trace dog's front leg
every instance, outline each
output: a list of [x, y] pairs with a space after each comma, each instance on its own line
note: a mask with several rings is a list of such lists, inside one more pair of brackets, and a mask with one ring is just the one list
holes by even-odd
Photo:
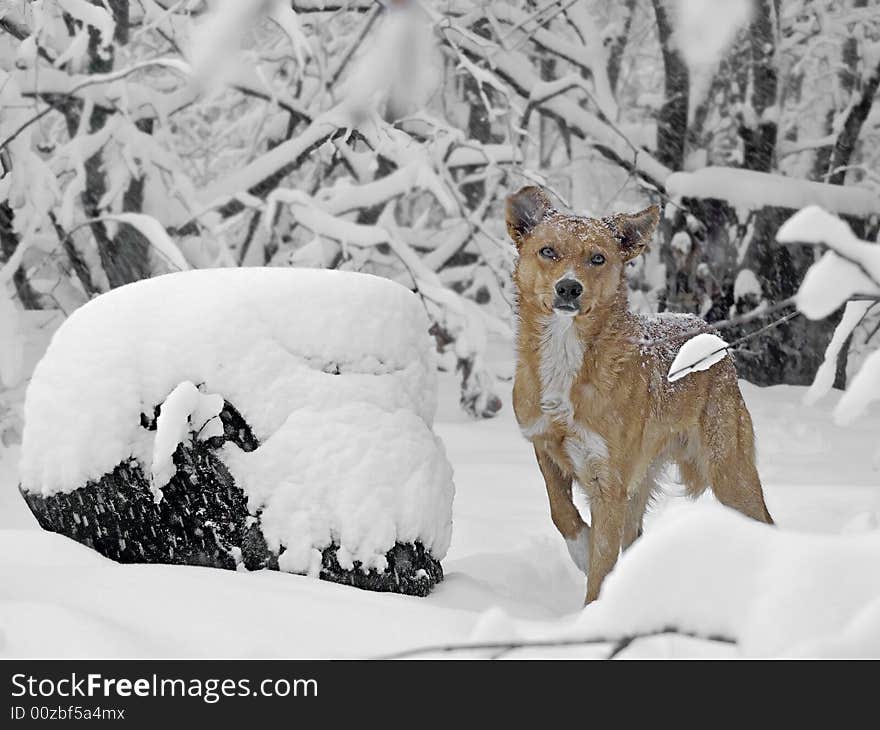
[[611, 483], [602, 483], [594, 478], [593, 487], [590, 491], [591, 525], [590, 540], [590, 558], [585, 605], [597, 599], [604, 579], [611, 571], [616, 563], [620, 552], [627, 506], [626, 493], [622, 486]]
[[551, 518], [555, 526], [565, 539], [570, 556], [575, 564], [583, 573], [587, 573], [589, 562], [589, 527], [582, 519], [572, 499], [572, 477], [564, 475], [557, 464], [547, 452], [535, 445], [535, 454], [545, 482], [550, 504]]

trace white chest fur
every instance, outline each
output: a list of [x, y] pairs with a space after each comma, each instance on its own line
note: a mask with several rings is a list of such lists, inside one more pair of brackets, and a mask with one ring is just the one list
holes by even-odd
[[562, 423], [567, 431], [563, 445], [576, 473], [582, 472], [593, 459], [607, 459], [608, 453], [606, 441], [598, 434], [574, 420], [574, 409], [571, 398], [572, 386], [583, 365], [584, 350], [572, 317], [557, 314], [546, 319], [539, 345], [540, 349], [539, 374], [541, 385], [541, 408], [543, 415], [535, 421], [522, 427], [523, 435], [530, 440], [540, 436], [553, 422]]
[[573, 413], [571, 398], [571, 387], [583, 364], [584, 350], [575, 326], [573, 317], [557, 314], [546, 319], [540, 342], [540, 356], [539, 375], [541, 383], [541, 408], [543, 412], [555, 418], [570, 419]]

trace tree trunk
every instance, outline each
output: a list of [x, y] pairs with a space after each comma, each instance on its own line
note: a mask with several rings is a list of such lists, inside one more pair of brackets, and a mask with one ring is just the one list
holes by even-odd
[[872, 107], [874, 98], [880, 85], [880, 63], [878, 63], [871, 76], [865, 84], [857, 102], [852, 108], [836, 141], [831, 157], [829, 181], [833, 184], [844, 184], [846, 172], [845, 167], [849, 164], [862, 127]]
[[652, 0], [664, 64], [664, 77], [665, 99], [657, 117], [657, 159], [672, 170], [681, 170], [683, 166], [688, 119], [689, 89], [689, 73], [687, 65], [674, 43], [672, 28], [662, 0]]
[[749, 28], [751, 60], [752, 95], [750, 101], [755, 119], [745, 119], [741, 131], [744, 143], [743, 165], [746, 169], [767, 172], [773, 169], [776, 145], [778, 113], [775, 109], [777, 98], [777, 71], [775, 65], [775, 44], [774, 21], [777, 16], [774, 0], [760, 0], [756, 4], [754, 17]]
[[[20, 244], [18, 236], [13, 228], [14, 212], [7, 202], [0, 203], [0, 266], [11, 257]], [[14, 273], [12, 278], [19, 300], [25, 309], [40, 309], [39, 296], [33, 289], [28, 281], [24, 268], [20, 266]], [[0, 296], [6, 296], [5, 292], [0, 289]]]
[[607, 72], [610, 87], [612, 92], [616, 92], [618, 81], [620, 76], [621, 66], [624, 51], [626, 47], [631, 28], [636, 3], [635, 0], [626, 0], [623, 4], [623, 11], [624, 15], [621, 33], [612, 39], [610, 48], [608, 53]]
[[[872, 75], [861, 89], [859, 97], [851, 107], [841, 131], [832, 148], [824, 148], [817, 154], [816, 167], [824, 165], [823, 175], [831, 184], [844, 185], [846, 177], [846, 168], [850, 163], [860, 132], [872, 106], [874, 98], [880, 85], [880, 64], [878, 64]], [[839, 74], [841, 88], [849, 99], [856, 95], [861, 80], [858, 72], [859, 44], [855, 35], [851, 35], [845, 40], [841, 54], [843, 67]], [[842, 389], [846, 388], [846, 375], [849, 350], [852, 340], [851, 334], [839, 352], [835, 374], [834, 388]], [[867, 0], [855, 0], [852, 7], [861, 8], [867, 7]]]
[[[120, 225], [115, 236], [111, 239], [104, 224], [99, 222], [90, 226], [109, 285], [113, 288], [148, 277], [151, 272], [149, 249], [149, 241], [137, 230], [130, 226]], [[99, 218], [102, 213], [99, 203], [106, 190], [106, 179], [103, 167], [103, 156], [100, 150], [85, 162], [86, 178], [86, 188], [81, 197], [85, 213], [90, 218]], [[107, 73], [113, 69], [114, 57], [112, 50], [100, 46], [101, 36], [95, 28], [89, 27], [89, 74]], [[128, 0], [114, 0], [110, 4], [116, 24], [114, 40], [124, 42], [128, 35]], [[138, 212], [142, 209], [143, 193], [143, 180], [133, 180], [124, 196], [123, 209], [128, 212]], [[111, 111], [95, 107], [89, 119], [89, 131], [93, 133], [101, 129], [110, 117]], [[104, 7], [102, 0], [92, 0], [92, 4]], [[149, 127], [141, 127], [143, 132], [151, 128], [151, 122]], [[68, 128], [74, 127], [68, 118]]]

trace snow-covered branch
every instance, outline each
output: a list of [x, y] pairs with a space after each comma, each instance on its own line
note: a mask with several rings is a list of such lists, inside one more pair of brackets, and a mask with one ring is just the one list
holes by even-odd
[[[650, 153], [635, 146], [623, 133], [582, 106], [568, 95], [549, 95], [536, 105], [540, 112], [556, 120], [577, 136], [588, 142], [614, 161], [641, 176], [657, 188], [663, 190], [663, 182], [671, 171], [656, 160]], [[527, 100], [531, 97], [533, 88], [542, 84], [541, 78], [523, 53], [507, 51], [498, 46], [487, 47], [484, 40], [476, 38], [444, 20], [437, 25], [442, 38], [477, 62], [483, 63], [502, 81], [510, 85], [512, 91]], [[613, 114], [613, 110], [608, 109], [608, 114]]]
[[798, 292], [796, 302], [798, 309], [811, 319], [825, 318], [847, 301], [858, 295], [880, 298], [880, 247], [857, 238], [845, 222], [817, 206], [810, 206], [800, 211], [787, 221], [778, 231], [776, 239], [782, 243], [804, 243], [825, 245], [830, 249], [807, 273]]
[[[842, 345], [873, 306], [880, 302], [880, 245], [859, 240], [844, 221], [816, 206], [810, 206], [793, 215], [779, 230], [776, 238], [783, 243], [808, 243], [825, 245], [829, 249], [808, 271], [797, 293], [796, 304], [799, 310], [812, 320], [826, 317], [846, 303], [844, 313], [825, 352], [825, 358], [805, 399], [812, 404], [829, 391], [834, 381], [833, 375]], [[834, 410], [834, 421], [843, 425], [851, 423], [864, 413], [870, 403], [880, 398], [880, 349], [875, 349], [864, 361]]]

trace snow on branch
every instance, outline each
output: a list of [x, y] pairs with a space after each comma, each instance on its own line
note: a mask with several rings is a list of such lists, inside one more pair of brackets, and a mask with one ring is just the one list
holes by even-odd
[[169, 264], [176, 270], [183, 271], [191, 268], [178, 247], [158, 220], [151, 216], [140, 213], [122, 212], [113, 214], [105, 214], [101, 219], [105, 221], [114, 221], [127, 224], [138, 230], [149, 242], [152, 248]]
[[233, 172], [210, 185], [205, 189], [200, 198], [205, 207], [213, 207], [243, 191], [250, 190], [282, 168], [304, 156], [350, 125], [350, 119], [342, 109], [334, 108], [317, 117], [299, 135], [280, 144], [263, 154], [239, 170]]
[[331, 188], [325, 188], [314, 198], [300, 191], [286, 188], [275, 188], [266, 199], [266, 213], [263, 220], [267, 230], [271, 231], [278, 203], [284, 202], [298, 207], [296, 221], [318, 234], [327, 235], [332, 238], [361, 245], [372, 245], [389, 242], [387, 232], [381, 232], [376, 226], [353, 223], [337, 217], [355, 210], [372, 208], [419, 189], [430, 191], [449, 215], [457, 212], [454, 203], [433, 171], [418, 162], [414, 162], [379, 179], [360, 185], [341, 182]]
[[[782, 243], [799, 243], [822, 244], [830, 249], [807, 272], [796, 296], [797, 309], [813, 320], [826, 317], [846, 303], [844, 314], [825, 352], [825, 358], [805, 399], [813, 403], [828, 391], [832, 385], [838, 355], [846, 339], [867, 313], [880, 299], [880, 245], [860, 240], [844, 221], [817, 206], [808, 206], [792, 216], [779, 230], [776, 238]], [[863, 414], [871, 402], [880, 399], [880, 350], [875, 350], [865, 360], [835, 408], [833, 414], [835, 422], [842, 425], [850, 424]]]
[[820, 319], [829, 315], [851, 298], [861, 294], [870, 297], [880, 297], [880, 246], [862, 241], [855, 236], [845, 222], [817, 206], [808, 206], [792, 216], [778, 231], [777, 240], [782, 243], [796, 243], [825, 244], [830, 249], [807, 272], [796, 296], [797, 308], [811, 319]]
[[58, 5], [73, 18], [96, 29], [100, 36], [102, 46], [109, 46], [113, 40], [116, 28], [116, 23], [108, 9], [84, 0], [57, 0]]
[[317, 199], [322, 208], [336, 216], [353, 210], [369, 208], [386, 202], [391, 199], [419, 190], [426, 190], [432, 193], [447, 215], [454, 215], [457, 209], [454, 202], [442, 182], [433, 170], [421, 161], [416, 160], [374, 181], [360, 185], [340, 183], [332, 187], [323, 189]]
[[710, 166], [691, 172], [674, 172], [666, 180], [666, 192], [674, 198], [693, 197], [702, 199], [711, 198], [724, 200], [736, 209], [757, 210], [769, 206], [798, 209], [810, 206], [821, 206], [826, 209], [841, 214], [867, 218], [880, 210], [880, 197], [869, 189], [864, 187], [835, 185], [794, 178], [789, 176], [723, 166]]
[[269, 18], [281, 28], [291, 42], [295, 56], [301, 68], [305, 65], [306, 61], [313, 53], [310, 43], [304, 32], [296, 11], [291, 6], [289, 0], [274, 0], [269, 13]]
[[[446, 183], [438, 176], [432, 161], [432, 147], [421, 144], [404, 131], [390, 126], [374, 116], [357, 124], [344, 106], [339, 106], [314, 119], [299, 135], [271, 149], [240, 169], [210, 186], [199, 196], [204, 209], [220, 206], [246, 191], [251, 191], [279, 171], [299, 163], [329, 140], [339, 137], [348, 138], [354, 133], [376, 153], [398, 166], [397, 170], [362, 186], [336, 186], [322, 190], [317, 197], [323, 209], [334, 214], [369, 207], [416, 190], [428, 190], [448, 216], [456, 213], [457, 208]], [[472, 144], [452, 149], [450, 156], [457, 166], [493, 164], [506, 156], [516, 158], [500, 145], [485, 147]]]
[[291, 6], [297, 13], [336, 13], [341, 11], [364, 12], [374, 7], [379, 4], [379, 0], [338, 0], [334, 2], [333, 0], [292, 0]]
[[377, 226], [357, 223], [345, 220], [326, 211], [308, 195], [297, 190], [278, 188], [269, 193], [266, 203], [266, 213], [263, 218], [265, 227], [271, 231], [276, 207], [279, 203], [286, 203], [292, 207], [294, 220], [315, 234], [332, 238], [348, 245], [363, 246], [373, 246], [390, 243], [388, 232]]
[[[160, 222], [150, 215], [139, 213], [122, 212], [118, 213], [107, 213], [97, 218], [85, 220], [70, 228], [67, 232], [68, 237], [81, 228], [99, 223], [115, 222], [126, 224], [134, 228], [144, 237], [151, 248], [172, 270], [183, 271], [191, 268], [177, 245], [170, 237]], [[2, 281], [2, 271], [0, 271], [0, 281]]]
[[[103, 106], [114, 107], [119, 99], [123, 98], [129, 101], [136, 97], [137, 89], [143, 89], [141, 104], [154, 107], [158, 116], [167, 116], [175, 107], [161, 101], [174, 98], [174, 94], [165, 94], [136, 86], [121, 87], [116, 84], [137, 72], [153, 67], [165, 67], [189, 76], [190, 68], [183, 60], [171, 58], [159, 58], [138, 63], [126, 68], [102, 74], [82, 75], [69, 74], [50, 69], [42, 69], [38, 72], [29, 71], [14, 75], [23, 96], [63, 95], [68, 96], [81, 96], [87, 101]], [[23, 132], [55, 109], [52, 105], [48, 105], [22, 123], [0, 141], [0, 150], [4, 149]], [[110, 86], [96, 94], [90, 93], [95, 86]], [[136, 109], [139, 103], [133, 103]]]
[[[633, 145], [622, 132], [600, 118], [568, 95], [552, 95], [536, 105], [539, 111], [557, 119], [579, 137], [595, 145], [602, 153], [642, 176], [659, 189], [663, 189], [663, 182], [671, 171], [648, 152]], [[485, 39], [476, 39], [457, 27], [445, 22], [438, 26], [442, 36], [447, 42], [476, 61], [487, 64], [497, 77], [509, 84], [514, 92], [525, 99], [529, 98], [534, 88], [543, 82], [538, 73], [523, 53], [505, 51], [497, 46], [487, 49]], [[451, 40], [450, 27], [455, 27], [454, 41]]]
[[281, 203], [285, 203], [291, 207], [294, 221], [316, 235], [327, 237], [339, 241], [343, 246], [372, 247], [387, 244], [398, 257], [409, 272], [417, 290], [422, 282], [433, 285], [441, 285], [435, 273], [426, 267], [422, 261], [409, 245], [393, 234], [394, 223], [390, 215], [390, 207], [387, 206], [377, 225], [352, 222], [336, 216], [324, 209], [320, 203], [301, 191], [289, 189], [277, 189], [271, 192], [266, 203], [265, 225], [270, 231], [277, 206]]
[[483, 165], [516, 164], [522, 164], [523, 160], [522, 152], [516, 147], [510, 144], [477, 144], [472, 141], [468, 140], [451, 150], [445, 162], [447, 167], [452, 168]]
[[804, 397], [804, 402], [808, 405], [814, 405], [832, 389], [836, 374], [838, 358], [849, 337], [876, 303], [868, 300], [847, 301], [841, 320], [835, 329], [831, 339], [825, 351], [823, 360], [808, 391]]

